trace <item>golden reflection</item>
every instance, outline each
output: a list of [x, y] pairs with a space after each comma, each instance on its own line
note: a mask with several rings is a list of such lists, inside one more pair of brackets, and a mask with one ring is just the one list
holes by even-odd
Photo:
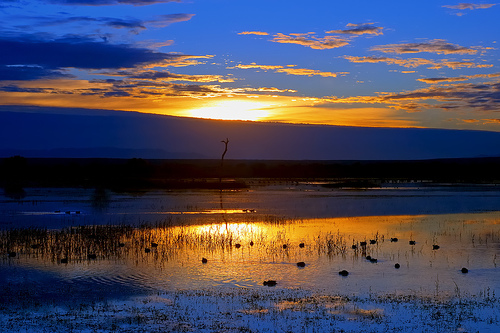
[[248, 243], [252, 241], [264, 237], [262, 236], [270, 233], [270, 228], [265, 226], [261, 224], [251, 223], [223, 223], [221, 224], [213, 224], [197, 226], [190, 227], [193, 232], [200, 235], [230, 235], [235, 238], [235, 240]]
[[190, 111], [190, 116], [198, 118], [205, 118], [227, 120], [239, 120], [254, 121], [261, 120], [269, 116], [269, 111], [263, 108], [269, 107], [269, 105], [261, 102], [234, 100], [229, 100], [218, 102], [212, 106], [191, 110]]

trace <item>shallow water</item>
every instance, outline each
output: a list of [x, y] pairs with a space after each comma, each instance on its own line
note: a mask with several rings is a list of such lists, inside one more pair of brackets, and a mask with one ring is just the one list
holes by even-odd
[[240, 219], [249, 212], [243, 210], [253, 210], [260, 215], [272, 215], [303, 219], [340, 217], [448, 214], [493, 211], [500, 211], [500, 186], [490, 185], [456, 186], [445, 184], [432, 186], [427, 184], [392, 184], [383, 188], [361, 190], [351, 189], [326, 189], [315, 183], [285, 183], [277, 184], [254, 180], [249, 190], [233, 191], [187, 190], [173, 191], [139, 191], [131, 193], [117, 193], [107, 190], [72, 188], [29, 188], [25, 190], [25, 196], [21, 199], [13, 199], [6, 196], [0, 199], [0, 228], [37, 227], [60, 228], [68, 226], [91, 224], [112, 224], [123, 223], [132, 224], [153, 223], [182, 215], [183, 222], [190, 218], [197, 219], [196, 223], [220, 222], [220, 213], [231, 214], [233, 220]]
[[[62, 239], [52, 235], [42, 248], [32, 249], [29, 243], [9, 244], [11, 251], [16, 251], [16, 257], [4, 255], [0, 261], [0, 283], [5, 287], [0, 293], [2, 300], [19, 298], [21, 303], [40, 302], [58, 303], [112, 299], [172, 290], [192, 290], [222, 286], [263, 289], [262, 281], [277, 280], [277, 288], [297, 288], [322, 291], [329, 294], [360, 295], [392, 293], [403, 294], [455, 296], [499, 294], [500, 228], [500, 191], [495, 187], [391, 188], [359, 191], [349, 190], [325, 190], [316, 185], [259, 186], [247, 191], [220, 192], [208, 191], [147, 192], [139, 194], [120, 194], [78, 189], [27, 189], [27, 196], [21, 200], [3, 199], [1, 219], [4, 231], [12, 228], [45, 226], [54, 229], [90, 224], [115, 225], [124, 224], [149, 225], [124, 232], [109, 242], [93, 243], [96, 236], [72, 236], [64, 241], [71, 244], [57, 244]], [[97, 253], [97, 259], [89, 259], [85, 256], [90, 251]], [[359, 242], [377, 240], [363, 249]], [[376, 264], [366, 260], [367, 254], [377, 259]], [[346, 278], [337, 273], [344, 269], [350, 273]], [[470, 270], [466, 275], [460, 271], [463, 266]], [[299, 261], [305, 262], [306, 267], [296, 267]], [[63, 257], [69, 257], [68, 263], [60, 263]], [[399, 242], [390, 242], [392, 237], [397, 237]], [[394, 268], [395, 263], [402, 265], [399, 269]], [[433, 251], [433, 244], [441, 247]], [[158, 225], [162, 220], [169, 223]], [[123, 247], [115, 246], [122, 241]]]

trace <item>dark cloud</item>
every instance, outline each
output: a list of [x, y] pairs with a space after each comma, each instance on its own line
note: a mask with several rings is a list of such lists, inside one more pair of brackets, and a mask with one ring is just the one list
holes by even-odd
[[63, 73], [59, 70], [46, 69], [42, 67], [36, 66], [0, 66], [0, 81], [6, 81], [29, 80], [34, 80], [44, 78], [72, 78], [75, 76], [68, 74]]
[[[83, 16], [61, 17], [52, 17], [27, 17], [24, 19], [35, 21], [37, 26], [53, 26], [70, 24], [75, 23], [97, 23], [114, 28], [141, 29], [146, 29], [146, 28], [141, 20], [134, 20], [132, 19], [128, 20], [116, 18], [102, 17], [99, 18]], [[27, 28], [30, 26], [20, 26], [20, 28]]]
[[413, 43], [392, 44], [377, 46], [371, 48], [372, 51], [380, 51], [386, 53], [398, 53], [396, 54], [415, 53], [426, 52], [440, 54], [473, 54], [478, 53], [476, 49], [471, 48], [449, 43], [444, 40], [440, 39], [435, 39], [427, 42]]
[[453, 69], [468, 68], [487, 68], [494, 66], [490, 64], [478, 64], [471, 61], [454, 61], [446, 59], [437, 60], [433, 60], [424, 58], [413, 58], [403, 59], [399, 58], [379, 57], [368, 56], [364, 57], [345, 56], [343, 57], [351, 62], [358, 63], [385, 63], [389, 65], [395, 64], [401, 66], [410, 68], [414, 68], [420, 66], [428, 66], [427, 69], [440, 69], [446, 67]]
[[49, 2], [64, 5], [72, 5], [91, 6], [95, 6], [118, 5], [125, 4], [137, 6], [149, 5], [159, 3], [166, 3], [175, 2], [179, 3], [183, 1], [180, 0], [52, 0]]
[[427, 100], [431, 99], [446, 103], [444, 108], [448, 109], [452, 106], [468, 107], [483, 111], [500, 111], [500, 82], [489, 82], [491, 83], [466, 84], [462, 83], [458, 84], [452, 84], [444, 86], [434, 86], [412, 92], [387, 95], [381, 98], [386, 101], [411, 100]]
[[1, 86], [0, 89], [1, 92], [19, 92], [38, 93], [46, 93], [47, 91], [47, 89], [41, 88], [30, 88], [20, 87], [16, 85], [8, 85], [6, 86]]
[[347, 29], [341, 30], [337, 30], [327, 31], [327, 33], [345, 34], [358, 35], [368, 34], [377, 35], [381, 35], [384, 33], [382, 32], [383, 28], [382, 27], [378, 27], [371, 24], [351, 24], [351, 23], [347, 25]]
[[[442, 85], [433, 85], [427, 88], [397, 93], [380, 93], [376, 96], [333, 97], [327, 101], [334, 103], [348, 103], [381, 104], [386, 105], [393, 108], [406, 110], [412, 112], [423, 109], [440, 108], [446, 110], [469, 108], [480, 111], [500, 111], [500, 81], [491, 81], [493, 82], [473, 83], [454, 83]], [[426, 103], [429, 101], [435, 101], [432, 103]]]
[[164, 27], [171, 24], [181, 22], [189, 21], [195, 14], [177, 13], [178, 14], [174, 14], [160, 15], [157, 19], [151, 20], [145, 22], [153, 25], [157, 27]]
[[149, 71], [139, 70], [131, 70], [129, 71], [106, 72], [101, 74], [105, 75], [125, 77], [129, 79], [146, 80], [150, 80], [154, 81], [158, 80], [167, 81], [179, 81], [202, 82], [234, 82], [234, 79], [224, 77], [220, 75], [196, 75], [176, 74], [165, 71], [147, 70]]
[[[146, 25], [151, 25], [158, 28], [162, 28], [174, 23], [189, 21], [195, 14], [180, 13], [175, 14], [159, 15], [154, 19], [148, 20], [126, 19], [107, 17], [70, 16], [72, 17], [56, 16], [30, 17], [23, 17], [23, 19], [34, 21], [37, 27], [44, 26], [52, 26], [85, 23], [94, 23], [113, 28], [122, 29], [129, 29], [137, 32], [146, 29]], [[17, 26], [23, 30], [30, 29], [32, 25]]]
[[103, 95], [103, 97], [127, 97], [131, 94], [125, 91], [111, 91], [109, 92], [105, 92]]
[[108, 69], [129, 68], [141, 65], [153, 64], [178, 57], [178, 56], [135, 47], [123, 44], [118, 45], [104, 42], [97, 42], [86, 38], [74, 37], [55, 40], [46, 40], [28, 37], [26, 38], [0, 38], [0, 66], [25, 65], [33, 66], [34, 65], [44, 69], [77, 68], [84, 69]]

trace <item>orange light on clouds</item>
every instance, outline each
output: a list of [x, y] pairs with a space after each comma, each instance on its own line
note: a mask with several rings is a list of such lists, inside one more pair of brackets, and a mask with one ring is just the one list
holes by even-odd
[[262, 102], [235, 100], [218, 101], [214, 105], [191, 110], [188, 111], [190, 117], [228, 120], [239, 120], [256, 121], [266, 119], [269, 115], [269, 110], [266, 109], [270, 107], [270, 105]]

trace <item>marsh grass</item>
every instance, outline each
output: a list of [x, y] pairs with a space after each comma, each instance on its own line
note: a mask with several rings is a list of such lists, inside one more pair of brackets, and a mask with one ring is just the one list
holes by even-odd
[[[184, 250], [189, 250], [201, 253], [232, 252], [240, 247], [248, 249], [250, 245], [266, 253], [271, 257], [288, 256], [298, 249], [298, 244], [291, 240], [288, 230], [289, 225], [300, 223], [300, 220], [265, 215], [260, 228], [249, 222], [209, 224], [211, 225], [176, 225], [170, 219], [153, 224], [145, 224], [137, 227], [130, 225], [95, 225], [71, 227], [58, 230], [52, 230], [40, 228], [10, 229], [0, 231], [0, 252], [5, 254], [2, 258], [6, 259], [8, 253], [15, 252], [17, 258], [22, 257], [47, 260], [59, 263], [78, 262], [103, 259], [142, 258], [151, 258], [163, 261], [168, 260]], [[311, 253], [314, 249], [318, 255], [345, 255], [347, 249], [345, 237], [340, 234], [324, 233], [315, 238], [303, 252]], [[269, 227], [274, 231], [269, 232]]]

